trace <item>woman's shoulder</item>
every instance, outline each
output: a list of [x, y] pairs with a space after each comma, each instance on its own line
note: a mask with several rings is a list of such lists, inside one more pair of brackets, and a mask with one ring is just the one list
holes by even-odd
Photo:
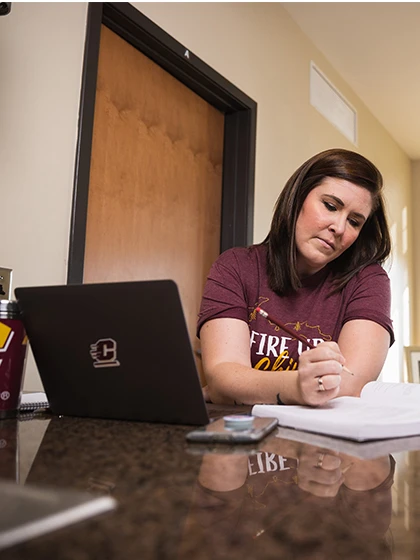
[[358, 291], [365, 288], [376, 291], [383, 289], [389, 289], [390, 281], [388, 274], [381, 264], [377, 263], [373, 263], [363, 267], [357, 274], [356, 273], [343, 290], [353, 292], [354, 290]]
[[388, 274], [381, 264], [377, 263], [373, 263], [366, 266], [360, 270], [356, 276], [359, 280], [362, 279], [367, 279], [373, 277], [378, 277], [389, 278]]
[[226, 250], [222, 253], [220, 255], [216, 261], [217, 264], [225, 266], [244, 267], [265, 265], [267, 254], [267, 246], [260, 244], [254, 244], [246, 247], [234, 247]]

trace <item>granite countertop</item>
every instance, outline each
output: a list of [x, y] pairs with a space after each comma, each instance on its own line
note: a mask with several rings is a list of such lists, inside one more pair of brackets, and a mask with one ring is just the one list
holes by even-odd
[[[414, 521], [418, 515], [417, 452], [396, 455], [399, 479], [393, 474], [394, 460], [388, 455], [367, 460], [279, 437], [274, 433], [258, 445], [229, 447], [188, 444], [184, 436], [192, 427], [147, 423], [44, 416], [39, 415], [28, 421], [4, 420], [0, 425], [0, 435], [7, 433], [12, 442], [16, 432], [16, 447], [0, 453], [0, 477], [9, 479], [20, 478], [19, 483], [78, 489], [96, 495], [109, 494], [118, 501], [118, 509], [1, 551], [0, 558], [5, 560], [53, 558], [57, 560], [118, 559], [211, 559], [215, 558], [244, 559], [355, 559], [418, 558], [420, 549], [416, 542], [416, 530], [405, 529], [407, 513], [393, 509], [393, 494], [400, 487], [411, 485], [410, 511]], [[215, 408], [212, 416], [226, 413], [225, 408]], [[16, 472], [16, 456], [20, 458]]]

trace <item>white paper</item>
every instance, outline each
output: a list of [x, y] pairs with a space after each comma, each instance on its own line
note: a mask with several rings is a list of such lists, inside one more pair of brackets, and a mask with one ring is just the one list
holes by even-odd
[[326, 405], [319, 407], [281, 405], [255, 405], [252, 410], [254, 416], [274, 417], [278, 419], [280, 425], [308, 431], [352, 439], [360, 441], [420, 435], [420, 386], [413, 384], [398, 384], [373, 382], [368, 389], [363, 391], [362, 398], [354, 397], [340, 397], [329, 401]]
[[403, 399], [402, 405], [410, 403], [411, 404], [417, 403], [420, 409], [420, 384], [412, 383], [402, 383], [382, 382], [374, 381], [366, 384], [362, 390], [360, 397], [371, 402], [397, 404], [398, 400]]
[[31, 393], [23, 393], [21, 397], [21, 404], [31, 404], [39, 402], [44, 402], [48, 403], [48, 401], [45, 392], [35, 392]]

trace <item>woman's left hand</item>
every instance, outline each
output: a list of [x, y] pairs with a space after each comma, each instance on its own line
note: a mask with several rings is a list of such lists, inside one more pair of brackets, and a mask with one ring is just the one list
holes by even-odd
[[202, 391], [203, 397], [205, 401], [205, 402], [212, 403], [208, 386], [207, 384], [206, 386], [202, 387]]
[[316, 406], [321, 405], [338, 396], [341, 382], [341, 375], [345, 359], [341, 352], [337, 343], [333, 342], [323, 342], [313, 349], [308, 350], [302, 353], [299, 360], [298, 379], [298, 385], [302, 403], [306, 405]]

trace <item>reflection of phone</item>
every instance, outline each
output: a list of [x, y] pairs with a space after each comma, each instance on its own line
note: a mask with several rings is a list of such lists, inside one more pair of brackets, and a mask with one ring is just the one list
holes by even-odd
[[188, 433], [186, 436], [187, 440], [193, 442], [236, 443], [251, 443], [259, 441], [269, 433], [277, 426], [278, 420], [274, 418], [253, 417], [252, 426], [246, 429], [235, 429], [230, 427], [226, 427], [226, 422], [224, 418], [220, 418], [207, 425]]
[[241, 443], [235, 442], [231, 443], [223, 442], [225, 443], [203, 442], [193, 441], [188, 443], [185, 449], [187, 453], [194, 455], [198, 455], [202, 456], [207, 455], [243, 455], [245, 456], [254, 455], [259, 452], [260, 441], [253, 444], [250, 442]]

